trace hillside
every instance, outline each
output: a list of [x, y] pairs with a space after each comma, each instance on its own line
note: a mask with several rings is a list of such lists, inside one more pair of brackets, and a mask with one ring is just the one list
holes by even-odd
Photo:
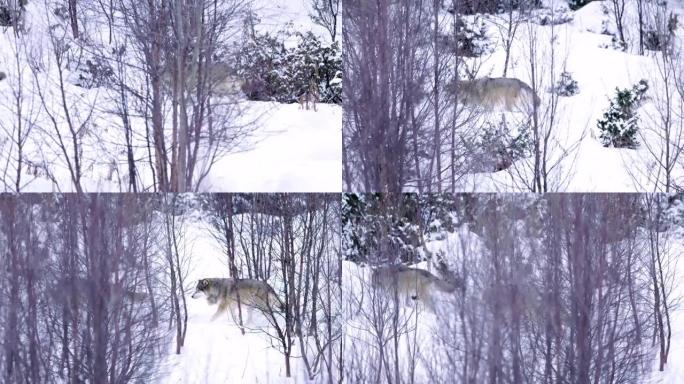
[[[682, 159], [684, 89], [679, 75], [684, 68], [682, 50], [682, 2], [610, 1], [573, 2], [553, 0], [523, 2], [502, 0], [487, 2], [395, 2], [375, 13], [361, 6], [347, 7], [345, 46], [349, 54], [346, 63], [345, 112], [354, 117], [344, 121], [345, 159], [344, 181], [354, 190], [436, 192], [627, 192], [680, 191], [684, 182], [684, 163]], [[394, 164], [393, 172], [378, 172], [386, 164]], [[570, 10], [569, 3], [585, 4]]]
[[[352, 382], [375, 382], [406, 381], [443, 383], [496, 380], [518, 377], [522, 382], [537, 383], [547, 381], [585, 382], [586, 376], [602, 382], [627, 383], [677, 383], [681, 381], [682, 308], [682, 205], [676, 203], [662, 211], [665, 225], [658, 230], [640, 220], [647, 196], [583, 194], [505, 195], [474, 194], [451, 197], [407, 196], [403, 201], [366, 197], [345, 200], [343, 296], [346, 374]], [[655, 321], [654, 307], [665, 323], [663, 337], [659, 336], [659, 322]], [[670, 345], [661, 373], [660, 347]], [[654, 283], [666, 294], [653, 294]], [[387, 272], [387, 264], [394, 265], [393, 275]], [[670, 324], [673, 338], [667, 341]]]
[[[223, 62], [217, 64], [216, 76], [210, 71], [205, 89], [198, 90], [189, 73], [185, 101], [188, 126], [185, 164], [181, 162], [177, 143], [186, 140], [180, 133], [184, 119], [178, 103], [174, 104], [173, 88], [164, 83], [159, 96], [160, 118], [154, 116], [155, 96], [146, 48], [147, 38], [137, 38], [135, 28], [142, 28], [132, 17], [145, 17], [143, 7], [138, 15], [132, 11], [133, 2], [124, 2], [104, 12], [95, 0], [79, 2], [80, 36], [75, 40], [66, 8], [45, 0], [33, 0], [23, 8], [20, 28], [4, 27], [0, 29], [0, 71], [8, 76], [0, 84], [0, 190], [19, 192], [83, 191], [88, 192], [152, 191], [173, 188], [162, 184], [176, 183], [174, 172], [185, 173], [187, 191], [340, 191], [341, 107], [337, 104], [319, 102], [318, 111], [301, 109], [292, 96], [279, 98], [244, 93], [256, 81], [246, 79], [246, 63], [240, 63], [240, 45], [249, 40], [243, 27], [249, 22], [254, 36], [277, 35], [284, 47], [295, 50], [308, 30], [325, 47], [331, 44], [329, 32], [311, 21], [308, 1], [256, 1], [226, 0], [218, 10], [207, 8], [207, 21], [212, 14], [223, 18], [206, 27], [215, 28], [218, 41], [212, 60], [225, 60], [230, 72], [221, 74]], [[212, 97], [197, 100], [195, 92], [206, 92], [212, 86]], [[221, 93], [222, 80], [232, 91]], [[162, 82], [168, 82], [168, 72], [162, 72]], [[329, 84], [322, 82], [320, 90], [327, 92]], [[172, 47], [169, 51], [166, 61], [173, 60]], [[294, 93], [299, 92], [296, 84], [290, 83]]]

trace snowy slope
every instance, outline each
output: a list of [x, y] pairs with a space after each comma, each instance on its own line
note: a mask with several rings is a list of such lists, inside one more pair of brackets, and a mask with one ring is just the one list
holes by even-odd
[[[440, 309], [436, 314], [422, 308], [420, 303], [406, 304], [403, 297], [399, 297], [398, 327], [399, 331], [398, 343], [393, 344], [393, 326], [395, 319], [389, 312], [393, 312], [393, 297], [375, 293], [371, 281], [372, 268], [347, 261], [343, 261], [343, 296], [345, 300], [343, 311], [346, 320], [344, 331], [348, 346], [346, 352], [348, 365], [355, 364], [352, 369], [360, 370], [364, 368], [374, 375], [378, 366], [378, 333], [383, 332], [385, 353], [392, 354], [395, 344], [399, 349], [400, 376], [406, 379], [411, 375], [418, 382], [442, 382], [430, 376], [430, 369], [446, 360], [463, 358], [458, 353], [458, 343], [447, 344], [447, 348], [455, 348], [454, 356], [446, 356], [439, 348], [445, 342], [439, 338], [445, 334], [444, 328], [454, 328], [457, 334], [461, 331], [458, 310], [449, 305], [455, 298], [446, 294], [438, 295]], [[672, 277], [673, 290], [669, 296], [669, 305], [675, 309], [671, 312], [673, 333], [668, 362], [663, 373], [658, 371], [658, 351], [652, 347], [653, 365], [640, 382], [652, 384], [672, 384], [684, 382], [684, 370], [681, 363], [684, 359], [684, 309], [681, 302], [684, 297], [684, 263], [682, 259], [684, 241], [680, 227], [668, 234], [672, 236], [668, 252], [671, 263], [666, 266], [665, 274]], [[483, 245], [480, 237], [463, 226], [454, 232], [444, 232], [432, 235], [426, 240], [425, 249], [434, 254], [440, 253], [449, 265], [453, 260], [468, 259], [462, 265], [472, 265], [483, 251]], [[532, 251], [527, 247], [534, 246], [521, 237], [519, 246], [522, 256]], [[434, 267], [426, 261], [411, 266], [436, 272]], [[476, 295], [481, 293], [476, 285], [468, 289]], [[386, 364], [394, 365], [393, 355], [390, 355]], [[469, 310], [477, 317], [477, 309], [470, 306]], [[645, 231], [640, 230], [641, 241], [645, 240]], [[486, 290], [486, 285], [478, 287]], [[416, 362], [412, 367], [410, 361]], [[366, 363], [366, 359], [374, 363]]]
[[202, 189], [208, 191], [273, 192], [336, 192], [341, 190], [341, 118], [342, 110], [339, 106], [327, 105], [318, 105], [318, 112], [301, 110], [298, 104], [284, 105], [273, 103], [254, 103], [257, 106], [262, 107], [266, 110], [260, 129], [254, 133], [250, 143], [251, 149], [227, 155], [217, 162]]
[[[678, 278], [674, 278], [674, 286], [671, 296], [674, 309], [671, 313], [672, 334], [671, 345], [668, 357], [668, 361], [663, 372], [659, 372], [659, 362], [657, 353], [654, 354], [653, 374], [649, 383], [652, 384], [672, 384], [684, 382], [684, 349], [684, 279], [680, 278], [684, 275], [684, 260], [680, 260], [673, 267], [676, 272], [675, 274]], [[679, 254], [681, 259], [684, 254], [684, 231], [680, 231], [676, 236], [675, 243], [672, 250], [673, 254]]]
[[244, 336], [227, 313], [212, 321], [211, 319], [217, 309], [216, 305], [209, 305], [204, 298], [193, 299], [190, 297], [198, 280], [202, 278], [229, 276], [229, 270], [219, 244], [207, 231], [207, 224], [200, 219], [196, 219], [187, 223], [185, 244], [192, 256], [186, 282], [186, 296], [188, 307], [188, 327], [184, 346], [180, 355], [176, 355], [174, 340], [169, 346], [168, 357], [160, 369], [167, 374], [158, 383], [199, 384], [247, 383], [301, 383], [306, 374], [298, 358], [292, 358], [292, 377], [288, 379], [285, 375], [285, 366], [283, 356], [271, 345], [271, 341], [261, 328], [268, 326], [266, 320], [255, 314], [247, 325], [250, 329]]
[[[301, 31], [310, 30], [318, 36], [329, 40], [329, 35], [326, 29], [318, 25], [313, 24], [309, 16], [311, 11], [310, 6], [310, 2], [306, 0], [256, 0], [253, 7], [260, 17], [260, 22], [256, 29], [265, 32], [275, 32], [286, 27], [296, 31]], [[338, 26], [338, 38], [341, 34], [342, 26], [341, 17]]]
[[[648, 130], [658, 127], [657, 114], [654, 103], [662, 89], [663, 82], [658, 73], [656, 53], [647, 51], [643, 57], [633, 52], [622, 52], [610, 47], [611, 36], [601, 33], [604, 23], [611, 31], [615, 30], [613, 19], [603, 11], [608, 2], [595, 1], [576, 11], [566, 11], [574, 18], [570, 22], [554, 26], [555, 68], [556, 77], [564, 70], [570, 72], [579, 85], [579, 94], [569, 97], [559, 97], [557, 124], [551, 136], [552, 151], [549, 157], [549, 165], [559, 161], [552, 173], [553, 190], [561, 192], [600, 192], [653, 191], [656, 177], [654, 154], [663, 149], [658, 136]], [[637, 149], [604, 148], [598, 140], [597, 120], [608, 107], [610, 98], [614, 96], [616, 87], [629, 88], [643, 78], [649, 82], [648, 98], [639, 111], [641, 122], [639, 140], [643, 144]], [[530, 84], [529, 53], [529, 34], [533, 33], [538, 42], [539, 56], [545, 71], [550, 71], [549, 58], [551, 53], [552, 27], [523, 22], [518, 29], [513, 45], [507, 77], [518, 78]], [[460, 189], [464, 191], [518, 191], [523, 189], [521, 179], [530, 179], [532, 158], [518, 160], [508, 171], [465, 175]], [[505, 56], [499, 30], [495, 24], [503, 21], [490, 16], [483, 16], [488, 36], [496, 48], [492, 53], [469, 62], [483, 65], [476, 77], [502, 77]], [[627, 2], [626, 20], [627, 38], [631, 40], [632, 48], [636, 44], [634, 7], [637, 2]], [[544, 74], [541, 87], [542, 110], [550, 101], [548, 90], [551, 86], [548, 74]], [[565, 3], [557, 0], [543, 2], [550, 8], [566, 8]], [[668, 2], [676, 13], [682, 14], [679, 2]], [[684, 177], [684, 169], [675, 168], [675, 177]], [[675, 31], [680, 40], [684, 34], [684, 28]]]
[[[302, 110], [296, 105], [247, 101], [239, 94], [237, 100], [229, 100], [232, 120], [240, 110], [244, 113], [235, 120], [235, 126], [245, 126], [242, 133], [233, 138], [219, 154], [207, 176], [199, 186], [199, 191], [339, 191], [341, 187], [341, 120], [342, 110], [340, 106], [319, 104], [318, 112]], [[52, 12], [53, 5], [46, 7], [42, 0], [30, 1], [26, 11], [27, 31], [16, 40], [12, 29], [0, 29], [0, 70], [9, 76], [0, 83], [0, 190], [16, 191], [17, 146], [9, 137], [16, 137], [18, 124], [15, 97], [21, 83], [24, 100], [21, 105], [23, 130], [32, 127], [23, 144], [23, 153], [20, 192], [67, 192], [75, 190], [64, 154], [60, 146], [60, 138], [72, 163], [74, 150], [62, 105], [57, 68], [47, 37], [47, 29], [62, 23]], [[73, 84], [79, 76], [75, 70], [65, 69], [64, 74], [65, 97], [76, 126], [90, 118], [90, 123], [79, 133], [82, 178], [81, 183], [85, 192], [119, 192], [128, 190], [127, 161], [123, 125], [116, 108], [117, 93], [101, 88], [84, 89]], [[307, 1], [281, 1], [256, 1], [254, 9], [259, 18], [256, 28], [263, 31], [294, 29], [300, 31], [311, 30], [325, 40], [329, 40], [328, 32], [310, 21]], [[130, 123], [135, 133], [132, 138], [138, 176], [143, 187], [151, 189], [152, 169], [145, 136], [146, 125], [143, 119], [131, 116]], [[41, 106], [41, 93], [51, 107], [50, 116]], [[29, 68], [37, 63], [40, 68], [35, 76]], [[55, 117], [61, 137], [56, 134], [52, 117]], [[197, 173], [204, 172], [207, 165], [201, 163]]]
[[[391, 295], [387, 296], [377, 293], [372, 293], [371, 280], [372, 269], [368, 266], [362, 267], [353, 262], [343, 261], [343, 315], [346, 320], [344, 327], [347, 362], [348, 366], [352, 364], [349, 359], [361, 357], [362, 363], [378, 361], [377, 331], [372, 323], [379, 318], [384, 318], [386, 327], [391, 327], [394, 312]], [[425, 361], [431, 361], [432, 346], [439, 344], [439, 327], [444, 321], [457, 320], [453, 313], [439, 307], [450, 309], [450, 300], [454, 300], [454, 296], [447, 294], [437, 294], [432, 299], [438, 304], [436, 313], [431, 312], [417, 302], [407, 305], [404, 297], [399, 298], [400, 306], [398, 314], [398, 323], [405, 328], [398, 338], [400, 354], [399, 361], [403, 377], [410, 371], [412, 355], [416, 362], [414, 376], [416, 383], [433, 382], [426, 370]], [[426, 241], [425, 250], [432, 252], [440, 252], [450, 260], [460, 257], [462, 251], [475, 253], [481, 246], [479, 238], [464, 226], [453, 232]], [[422, 262], [410, 266], [434, 272], [434, 267], [427, 262]], [[385, 329], [383, 333], [389, 346], [391, 338], [391, 330]], [[373, 308], [379, 304], [387, 313], [379, 313]], [[418, 353], [410, 347], [415, 343], [418, 345]]]

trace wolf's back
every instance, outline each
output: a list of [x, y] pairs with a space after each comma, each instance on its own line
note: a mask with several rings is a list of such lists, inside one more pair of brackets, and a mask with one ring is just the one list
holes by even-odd
[[408, 277], [411, 279], [415, 279], [416, 281], [420, 281], [419, 285], [426, 286], [432, 286], [441, 291], [448, 292], [452, 292], [456, 289], [451, 284], [443, 280], [430, 272], [429, 271], [417, 268], [415, 268], [410, 271], [412, 276]]
[[438, 279], [433, 281], [433, 286], [439, 290], [446, 293], [451, 293], [455, 292], [457, 288], [458, 288], [456, 284], [444, 280]]
[[499, 105], [504, 105], [507, 109], [511, 109], [515, 106], [519, 106], [524, 103], [533, 103], [536, 107], [541, 102], [539, 98], [530, 86], [521, 80], [516, 78], [493, 78], [485, 77], [462, 82], [459, 88], [462, 93], [461, 101], [467, 104], [472, 104], [490, 108]]
[[382, 266], [373, 269], [371, 277], [371, 282], [372, 286], [378, 288], [389, 284], [396, 280], [395, 276], [400, 267], [398, 266]]
[[238, 294], [240, 296], [240, 300], [243, 300], [254, 306], [258, 307], [263, 310], [267, 310], [276, 309], [280, 310], [284, 309], [283, 304], [273, 288], [266, 282], [260, 280], [250, 279], [241, 279], [236, 281], [231, 293], [237, 299]]

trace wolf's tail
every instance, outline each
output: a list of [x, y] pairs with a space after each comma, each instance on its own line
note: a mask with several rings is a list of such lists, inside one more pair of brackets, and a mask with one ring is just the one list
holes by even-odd
[[276, 312], [284, 313], [286, 308], [284, 303], [276, 293], [274, 289], [269, 285], [268, 288], [267, 299], [269, 307], [270, 307], [271, 303], [275, 304], [275, 308]]

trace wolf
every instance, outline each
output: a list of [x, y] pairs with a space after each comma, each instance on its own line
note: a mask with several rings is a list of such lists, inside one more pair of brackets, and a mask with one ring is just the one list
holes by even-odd
[[55, 302], [68, 307], [74, 305], [75, 301], [87, 303], [97, 297], [111, 309], [118, 308], [122, 303], [133, 304], [140, 304], [145, 302], [149, 297], [147, 293], [142, 291], [137, 290], [133, 287], [125, 287], [122, 281], [114, 283], [101, 282], [99, 285], [96, 280], [89, 277], [81, 276], [73, 276], [68, 278], [60, 278], [50, 285], [52, 298]]
[[[231, 74], [231, 67], [226, 63], [219, 62], [211, 65], [206, 75], [207, 79], [206, 82], [217, 95], [234, 95], [240, 92], [244, 86], [244, 82], [238, 77]], [[196, 72], [191, 72], [188, 80], [193, 87], [197, 85]]]
[[204, 296], [210, 305], [218, 304], [218, 308], [216, 312], [212, 317], [212, 321], [228, 310], [232, 318], [235, 319], [235, 312], [234, 308], [239, 304], [242, 308], [246, 308], [248, 315], [251, 314], [251, 310], [255, 309], [263, 313], [270, 314], [277, 312], [282, 312], [284, 307], [281, 301], [271, 286], [267, 283], [263, 281], [252, 279], [226, 278], [205, 278], [199, 280], [196, 286], [195, 292], [190, 296], [194, 299]]
[[300, 105], [299, 109], [304, 109], [306, 106], [306, 110], [309, 110], [309, 102], [311, 102], [313, 106], [313, 110], [317, 112], [316, 104], [319, 100], [319, 93], [317, 84], [311, 79], [308, 89], [304, 93], [299, 96], [298, 101]]
[[530, 112], [532, 108], [540, 105], [540, 98], [528, 84], [516, 78], [495, 78], [486, 77], [470, 80], [463, 80], [457, 83], [454, 87], [461, 102], [465, 105], [470, 106], [480, 106], [489, 109], [501, 107], [508, 111], [512, 111], [518, 109]]
[[[243, 89], [245, 82], [238, 77], [231, 74], [233, 69], [226, 63], [220, 62], [216, 62], [207, 67], [203, 68], [204, 73], [201, 75], [206, 78], [205, 87], [212, 90], [216, 95], [225, 96], [236, 95]], [[198, 79], [197, 66], [193, 65], [186, 68], [185, 79], [186, 88], [193, 94], [192, 90], [196, 90], [199, 84]], [[167, 67], [162, 74], [163, 81], [170, 90], [173, 86], [173, 74], [172, 67]]]
[[423, 302], [426, 307], [434, 312], [435, 307], [434, 296], [434, 292], [454, 293], [462, 283], [457, 280], [452, 282], [441, 279], [426, 270], [418, 268], [413, 268], [402, 265], [390, 265], [376, 268], [373, 271], [371, 281], [373, 287], [391, 291], [395, 290], [399, 296], [405, 297], [406, 301], [406, 305], [410, 306], [412, 300]]

